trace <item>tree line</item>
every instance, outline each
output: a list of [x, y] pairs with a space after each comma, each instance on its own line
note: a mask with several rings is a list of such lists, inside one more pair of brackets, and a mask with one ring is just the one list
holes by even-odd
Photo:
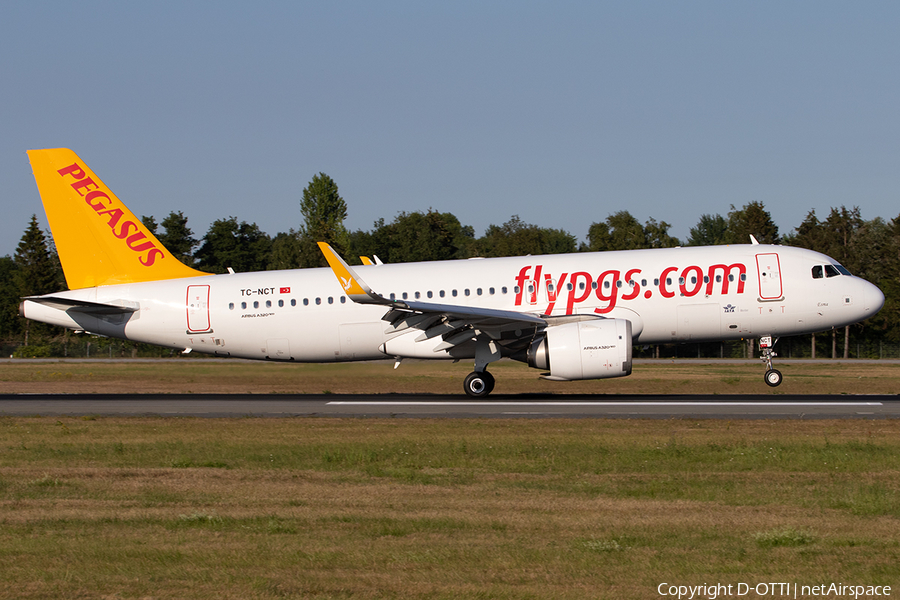
[[[142, 221], [177, 258], [189, 266], [212, 273], [242, 272], [327, 266], [315, 242], [327, 241], [351, 263], [360, 264], [359, 256], [377, 256], [385, 263], [653, 248], [748, 243], [752, 234], [759, 242], [804, 247], [833, 257], [855, 274], [878, 285], [886, 295], [885, 308], [872, 319], [843, 331], [844, 354], [852, 344], [900, 344], [900, 216], [888, 222], [880, 217], [864, 220], [858, 208], [836, 207], [822, 219], [812, 210], [796, 228], [783, 236], [762, 202], [751, 202], [740, 208], [732, 206], [727, 214], [703, 214], [684, 241], [670, 235], [668, 223], [650, 218], [644, 224], [624, 209], [590, 225], [584, 242], [568, 231], [524, 223], [516, 214], [501, 225], [490, 224], [480, 238], [472, 226], [462, 224], [454, 214], [432, 210], [399, 213], [389, 223], [382, 217], [368, 230], [349, 231], [344, 224], [349, 210], [333, 179], [321, 172], [311, 179], [299, 202], [299, 227], [270, 237], [255, 224], [228, 217], [214, 221], [201, 239], [196, 238], [183, 212], [172, 212], [158, 223], [153, 216], [142, 216]], [[65, 280], [50, 237], [42, 231], [33, 215], [13, 256], [0, 257], [0, 341], [9, 346], [58, 343], [62, 329], [25, 320], [17, 315], [21, 297], [65, 290]], [[811, 337], [810, 354], [821, 345], [819, 356], [828, 355], [828, 341]], [[837, 332], [832, 332], [832, 356], [837, 346]]]

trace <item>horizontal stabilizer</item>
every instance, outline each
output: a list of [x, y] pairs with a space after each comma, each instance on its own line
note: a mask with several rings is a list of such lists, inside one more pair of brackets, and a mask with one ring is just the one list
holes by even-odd
[[61, 297], [55, 296], [31, 296], [23, 299], [63, 311], [73, 310], [82, 313], [96, 315], [121, 315], [133, 313], [139, 310], [139, 306], [136, 302], [121, 301], [117, 304], [109, 303], [101, 303]]

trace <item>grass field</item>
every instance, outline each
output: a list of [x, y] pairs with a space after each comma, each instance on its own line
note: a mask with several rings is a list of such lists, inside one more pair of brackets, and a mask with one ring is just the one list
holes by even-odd
[[830, 582], [900, 586], [900, 421], [775, 421], [244, 419], [139, 418], [0, 418], [0, 598], [652, 598], [660, 583], [690, 584], [788, 581], [810, 586]]
[[[37, 362], [11, 361], [0, 364], [0, 389], [4, 393], [99, 393], [122, 392], [151, 393], [413, 393], [462, 394], [462, 380], [472, 369], [471, 364], [436, 361], [404, 361], [396, 371], [391, 361], [337, 364], [297, 364], [191, 359], [185, 360], [138, 362], [126, 361], [98, 362]], [[855, 394], [863, 393], [894, 394], [900, 392], [900, 363], [821, 362], [812, 364], [783, 361], [776, 364], [785, 376], [784, 383], [777, 388], [769, 388], [763, 381], [764, 366], [761, 362], [708, 364], [685, 360], [664, 364], [636, 363], [631, 376], [617, 379], [568, 382], [552, 382], [539, 379], [540, 372], [520, 363], [505, 360], [490, 365], [497, 380], [495, 394], [543, 393], [552, 394]]]
[[[657, 586], [783, 582], [811, 585], [837, 583], [900, 586], [900, 421], [536, 420], [91, 418], [0, 418], [0, 598], [272, 598], [474, 598], [658, 598]], [[382, 391], [457, 393], [468, 366], [437, 363], [334, 365], [291, 365], [188, 361], [156, 363], [7, 363], [0, 366], [4, 392], [137, 391], [299, 393]], [[771, 392], [762, 382], [760, 365], [641, 365], [629, 379], [561, 384], [536, 381], [535, 372], [511, 363], [497, 364], [498, 392], [621, 393]], [[900, 370], [896, 365], [787, 365], [781, 366], [788, 378], [776, 392], [897, 393]]]

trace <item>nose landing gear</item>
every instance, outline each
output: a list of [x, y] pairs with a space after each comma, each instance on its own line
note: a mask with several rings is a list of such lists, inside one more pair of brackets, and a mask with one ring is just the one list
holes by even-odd
[[772, 336], [764, 336], [759, 339], [759, 345], [761, 356], [761, 360], [765, 362], [767, 370], [764, 376], [764, 380], [767, 385], [771, 387], [776, 387], [781, 384], [783, 377], [780, 371], [773, 368], [773, 358], [778, 355], [774, 352], [773, 347], [777, 340], [773, 341]]

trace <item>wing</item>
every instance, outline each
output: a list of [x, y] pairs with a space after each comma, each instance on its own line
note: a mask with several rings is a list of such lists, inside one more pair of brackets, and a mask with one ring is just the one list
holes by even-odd
[[373, 291], [337, 253], [327, 243], [319, 242], [319, 246], [343, 289], [351, 300], [358, 303], [383, 305], [389, 309], [381, 319], [390, 324], [386, 333], [398, 333], [411, 328], [423, 331], [415, 340], [420, 342], [442, 336], [444, 341], [434, 348], [435, 353], [471, 342], [484, 341], [498, 342], [505, 350], [504, 356], [520, 350], [532, 340], [536, 333], [550, 325], [568, 321], [591, 320], [598, 318], [592, 315], [576, 315], [556, 317], [526, 312], [520, 312], [468, 306], [409, 301], [391, 300]]

